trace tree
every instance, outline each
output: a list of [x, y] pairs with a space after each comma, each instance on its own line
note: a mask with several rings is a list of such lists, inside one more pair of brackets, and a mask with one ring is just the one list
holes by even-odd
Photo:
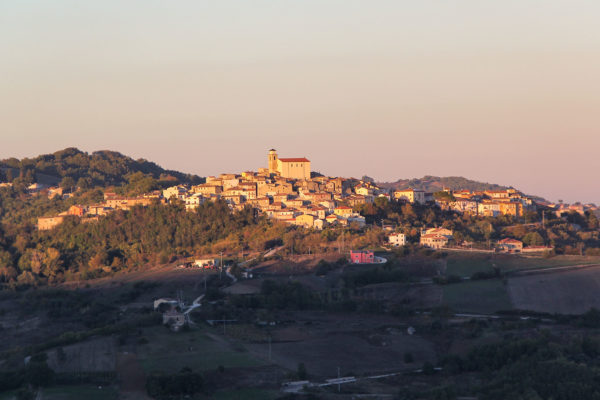
[[308, 374], [304, 362], [303, 364], [302, 362], [298, 364], [297, 371], [298, 379], [302, 380], [306, 380], [308, 378]]
[[67, 190], [72, 190], [75, 185], [75, 181], [72, 177], [68, 176], [66, 176], [61, 180], [60, 185], [60, 187]]
[[82, 189], [88, 189], [93, 186], [92, 185], [91, 178], [87, 177], [82, 177], [78, 179], [77, 183], [77, 187], [81, 188]]
[[58, 273], [62, 271], [62, 263], [60, 251], [56, 249], [51, 247], [46, 250], [46, 253], [43, 260], [44, 268], [44, 274], [49, 277], [56, 277]]
[[48, 386], [54, 381], [55, 375], [54, 371], [49, 367], [45, 361], [41, 362], [35, 362], [31, 361], [27, 366], [25, 370], [25, 378], [28, 383], [30, 383], [33, 387]]
[[543, 246], [544, 244], [544, 240], [542, 236], [537, 232], [530, 232], [523, 236], [523, 240], [522, 238], [523, 243], [529, 246]]
[[456, 198], [449, 192], [445, 191], [438, 191], [433, 194], [435, 200], [449, 202], [455, 202]]
[[91, 258], [89, 262], [90, 270], [93, 272], [100, 269], [106, 265], [106, 261], [107, 257], [106, 252], [102, 251], [101, 251]]

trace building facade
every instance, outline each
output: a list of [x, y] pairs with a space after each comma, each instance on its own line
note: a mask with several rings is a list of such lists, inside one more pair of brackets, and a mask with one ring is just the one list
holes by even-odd
[[388, 238], [389, 243], [394, 246], [404, 246], [406, 243], [406, 235], [402, 233], [395, 233], [397, 234], [390, 235]]
[[358, 264], [370, 263], [374, 263], [375, 259], [374, 253], [375, 252], [366, 250], [364, 251], [356, 251], [352, 250], [350, 253], [351, 263]]
[[279, 158], [275, 149], [270, 149], [268, 156], [268, 165], [270, 173], [278, 173], [281, 177], [286, 178], [302, 180], [309, 180], [311, 175], [310, 161], [304, 157], [300, 158]]
[[403, 200], [407, 201], [411, 203], [415, 203], [424, 204], [425, 202], [425, 192], [421, 190], [415, 189], [408, 189], [404, 190], [397, 190], [393, 192], [394, 199], [399, 200]]

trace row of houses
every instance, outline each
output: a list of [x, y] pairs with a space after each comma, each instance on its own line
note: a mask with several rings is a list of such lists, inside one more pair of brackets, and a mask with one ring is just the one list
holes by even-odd
[[443, 209], [452, 210], [463, 213], [474, 215], [495, 217], [502, 215], [509, 215], [517, 217], [522, 217], [525, 211], [535, 211], [535, 202], [529, 197], [514, 189], [498, 190], [472, 191], [466, 190], [453, 191], [445, 189], [449, 196], [436, 199], [436, 203]]
[[397, 190], [393, 191], [391, 195], [393, 199], [406, 201], [412, 203], [424, 204], [434, 202], [443, 209], [456, 211], [473, 215], [490, 216], [509, 215], [520, 217], [526, 210], [535, 210], [535, 204], [532, 199], [513, 189], [501, 190], [472, 191], [466, 190], [453, 191], [448, 189], [443, 189], [449, 196], [436, 199], [432, 193], [423, 190], [408, 188], [410, 189]]
[[[420, 240], [420, 245], [427, 248], [440, 249], [447, 247], [453, 238], [453, 231], [445, 228], [429, 228], [421, 231]], [[550, 246], [524, 246], [523, 242], [512, 238], [505, 238], [497, 242], [495, 247], [496, 251], [508, 253], [537, 253], [550, 251], [554, 248]], [[388, 243], [395, 247], [407, 245], [406, 235], [402, 233], [394, 233], [388, 236]]]
[[43, 231], [50, 230], [63, 223], [65, 218], [70, 216], [79, 218], [82, 223], [98, 221], [99, 217], [107, 215], [117, 210], [129, 210], [136, 206], [148, 206], [154, 201], [160, 200], [160, 192], [153, 192], [137, 197], [130, 197], [120, 196], [112, 192], [106, 192], [104, 195], [104, 202], [98, 204], [88, 205], [73, 205], [67, 211], [59, 213], [58, 215], [38, 218], [37, 223], [38, 230]]

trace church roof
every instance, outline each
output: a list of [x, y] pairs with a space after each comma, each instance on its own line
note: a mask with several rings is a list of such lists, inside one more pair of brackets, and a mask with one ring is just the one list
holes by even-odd
[[279, 158], [280, 161], [285, 162], [310, 162], [307, 158], [303, 157], [304, 158]]

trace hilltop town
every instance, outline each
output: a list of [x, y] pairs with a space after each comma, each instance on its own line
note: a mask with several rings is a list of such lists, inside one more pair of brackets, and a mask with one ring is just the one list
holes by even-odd
[[[439, 208], [443, 210], [476, 217], [489, 217], [510, 216], [520, 220], [528, 213], [535, 213], [540, 206], [559, 217], [565, 213], [575, 212], [581, 215], [599, 210], [595, 205], [570, 205], [536, 201], [515, 189], [474, 191], [445, 189], [434, 193], [414, 188], [395, 190], [378, 187], [376, 183], [361, 179], [323, 176], [312, 172], [310, 160], [305, 157], [280, 158], [275, 149], [270, 149], [267, 158], [267, 167], [262, 167], [255, 171], [245, 171], [238, 174], [230, 173], [206, 177], [205, 183], [194, 185], [178, 185], [132, 197], [123, 196], [111, 191], [104, 191], [104, 201], [98, 204], [84, 205], [74, 205], [60, 214], [38, 218], [37, 228], [41, 231], [50, 230], [62, 223], [67, 216], [74, 216], [84, 223], [92, 222], [116, 210], [128, 210], [136, 206], [147, 206], [155, 202], [166, 204], [173, 202], [183, 202], [187, 211], [193, 211], [205, 202], [225, 201], [233, 212], [250, 206], [258, 213], [288, 224], [319, 230], [335, 226], [352, 226], [360, 228], [366, 227], [366, 218], [359, 212], [361, 207], [378, 202], [399, 202]], [[450, 241], [455, 245], [472, 245], [454, 240], [452, 230], [431, 227], [421, 230], [420, 245], [437, 249], [446, 247]], [[547, 251], [553, 248], [540, 245], [523, 249], [523, 243], [511, 238], [505, 238], [497, 242], [497, 249], [510, 252], [533, 251]], [[44, 190], [48, 197], [69, 196], [59, 187], [44, 188], [36, 183], [29, 187], [32, 193]], [[389, 245], [398, 246], [406, 245], [406, 235], [392, 227], [388, 239]]]
[[[116, 399], [118, 392], [130, 398], [218, 398], [219, 393], [233, 398], [290, 399], [295, 398], [350, 399], [357, 395], [379, 398], [452, 398], [512, 398], [511, 364], [494, 364], [523, 350], [521, 374], [535, 374], [541, 353], [554, 363], [565, 362], [567, 373], [576, 360], [587, 370], [596, 364], [596, 341], [572, 342], [600, 328], [597, 289], [600, 246], [598, 208], [592, 204], [553, 204], [508, 187], [448, 188], [430, 192], [422, 187], [392, 188], [368, 178], [327, 177], [313, 171], [308, 157], [280, 158], [275, 149], [268, 151], [266, 165], [256, 170], [197, 178], [112, 153], [87, 155], [71, 148], [33, 160], [11, 161], [4, 173], [13, 177], [0, 185], [0, 284], [3, 289], [0, 322], [7, 337], [2, 346], [0, 390], [48, 393], [58, 384], [72, 390]], [[41, 173], [58, 172], [54, 185], [35, 180]], [[489, 364], [500, 383], [486, 383]], [[501, 386], [501, 397], [472, 397], [481, 393], [493, 393]], [[31, 371], [44, 371], [45, 382], [34, 379]], [[100, 165], [90, 174], [85, 164]], [[547, 352], [549, 340], [555, 352]]]

